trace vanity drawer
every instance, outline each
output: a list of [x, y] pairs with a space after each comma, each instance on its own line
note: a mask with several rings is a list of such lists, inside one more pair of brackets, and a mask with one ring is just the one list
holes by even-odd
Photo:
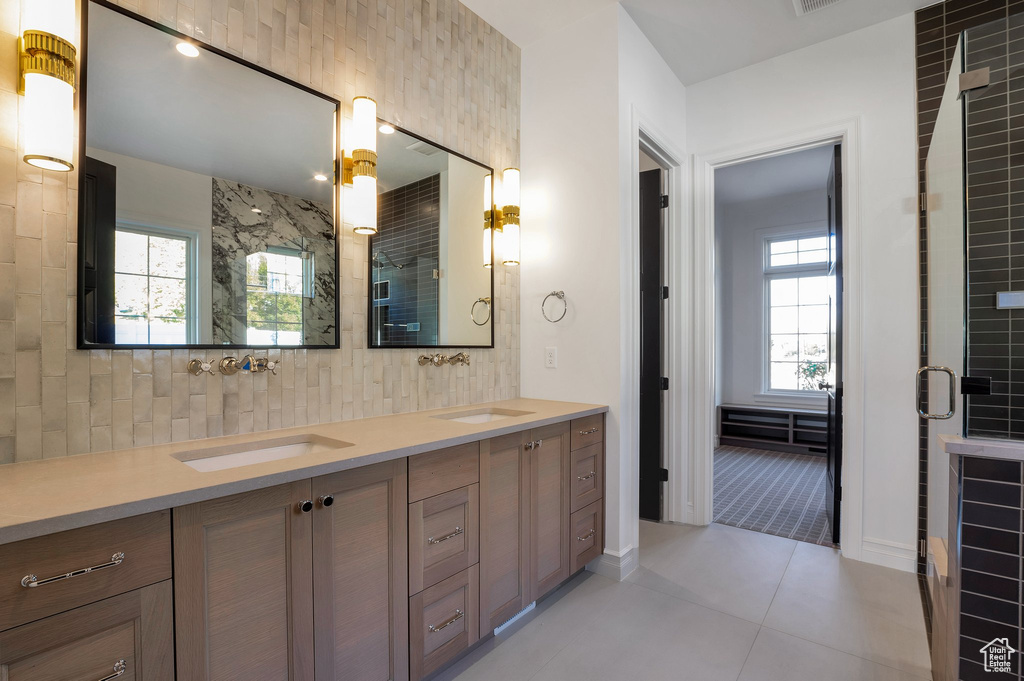
[[410, 593], [414, 594], [476, 564], [479, 559], [479, 484], [474, 484], [411, 504], [409, 508], [409, 575]]
[[571, 496], [570, 511], [574, 512], [602, 498], [604, 485], [603, 456], [603, 444], [595, 444], [582, 449], [576, 450], [571, 453]]
[[[0, 546], [0, 631], [167, 579], [171, 577], [170, 510], [118, 520]], [[30, 587], [32, 575], [36, 576], [38, 586]], [[63, 575], [77, 572], [70, 579]]]
[[459, 655], [479, 639], [478, 617], [479, 565], [474, 566], [431, 587], [410, 598], [410, 661], [411, 681], [419, 681]]
[[479, 442], [475, 442], [409, 457], [408, 480], [409, 501], [413, 502], [479, 482]]
[[569, 529], [570, 533], [571, 573], [575, 573], [585, 567], [587, 563], [603, 553], [603, 501], [600, 500], [576, 512], [571, 515]]
[[571, 449], [575, 450], [604, 442], [604, 414], [597, 414], [592, 416], [571, 420]]

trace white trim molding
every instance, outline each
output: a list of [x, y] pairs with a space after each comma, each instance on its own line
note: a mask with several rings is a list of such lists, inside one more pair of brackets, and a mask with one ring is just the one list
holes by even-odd
[[639, 567], [637, 546], [630, 546], [620, 552], [607, 551], [586, 565], [587, 570], [621, 582]]
[[917, 555], [913, 546], [898, 543], [884, 540], [865, 537], [862, 541], [862, 555], [861, 560], [871, 563], [908, 572], [917, 572]]
[[[690, 450], [693, 454], [693, 483], [694, 523], [707, 525], [712, 519], [713, 456], [715, 440], [715, 262], [714, 258], [715, 228], [714, 174], [718, 168], [829, 144], [842, 143], [844, 316], [843, 323], [844, 364], [844, 412], [842, 496], [840, 541], [843, 554], [849, 558], [874, 561], [895, 561], [904, 547], [888, 546], [883, 552], [881, 542], [874, 542], [868, 551], [863, 538], [864, 370], [862, 363], [862, 240], [860, 187], [861, 143], [861, 118], [855, 117], [829, 124], [793, 131], [731, 148], [692, 155], [693, 197], [693, 256], [690, 260], [693, 286], [691, 326], [692, 334], [689, 393]], [[688, 261], [680, 259], [674, 269], [682, 269]]]

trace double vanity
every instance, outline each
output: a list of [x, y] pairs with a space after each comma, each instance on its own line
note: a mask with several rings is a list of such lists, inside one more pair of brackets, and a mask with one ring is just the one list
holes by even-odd
[[543, 597], [600, 555], [603, 547], [604, 407], [516, 398], [505, 402], [94, 454], [8, 466], [0, 480], [0, 677], [7, 681], [39, 681], [62, 678], [187, 681], [230, 679], [423, 679], [445, 667], [533, 602]]

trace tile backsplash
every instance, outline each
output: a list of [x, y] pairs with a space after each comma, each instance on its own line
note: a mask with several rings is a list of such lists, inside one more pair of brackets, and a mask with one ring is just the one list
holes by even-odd
[[[16, 46], [20, 2], [0, 2], [0, 464], [20, 461], [516, 397], [519, 391], [519, 278], [517, 269], [495, 267], [495, 349], [471, 351], [470, 367], [419, 367], [415, 350], [370, 350], [366, 349], [367, 240], [343, 229], [341, 247], [341, 348], [336, 350], [276, 350], [270, 356], [282, 360], [278, 374], [192, 377], [185, 369], [190, 357], [216, 358], [245, 351], [134, 350], [75, 351], [77, 175], [41, 171], [20, 161]], [[373, 97], [383, 118], [497, 169], [519, 164], [520, 49], [456, 0], [121, 0], [120, 6], [340, 99], [347, 109], [356, 94]]]

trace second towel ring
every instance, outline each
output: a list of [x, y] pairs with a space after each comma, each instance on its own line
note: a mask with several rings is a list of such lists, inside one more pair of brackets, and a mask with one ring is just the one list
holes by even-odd
[[[553, 291], [547, 295], [542, 302], [541, 308], [542, 314], [546, 320], [552, 323], [556, 323], [562, 320], [565, 316], [567, 312], [567, 304], [565, 300], [565, 291]], [[546, 309], [546, 303], [552, 296], [562, 301], [563, 305], [563, 311], [558, 317], [553, 319], [548, 316]]]
[[[491, 297], [485, 298], [478, 298], [474, 303], [471, 309], [471, 318], [474, 324], [478, 326], [484, 326], [490, 321], [491, 315]], [[485, 304], [487, 311], [487, 316], [483, 322], [477, 322], [475, 314], [475, 310], [480, 303]]]

